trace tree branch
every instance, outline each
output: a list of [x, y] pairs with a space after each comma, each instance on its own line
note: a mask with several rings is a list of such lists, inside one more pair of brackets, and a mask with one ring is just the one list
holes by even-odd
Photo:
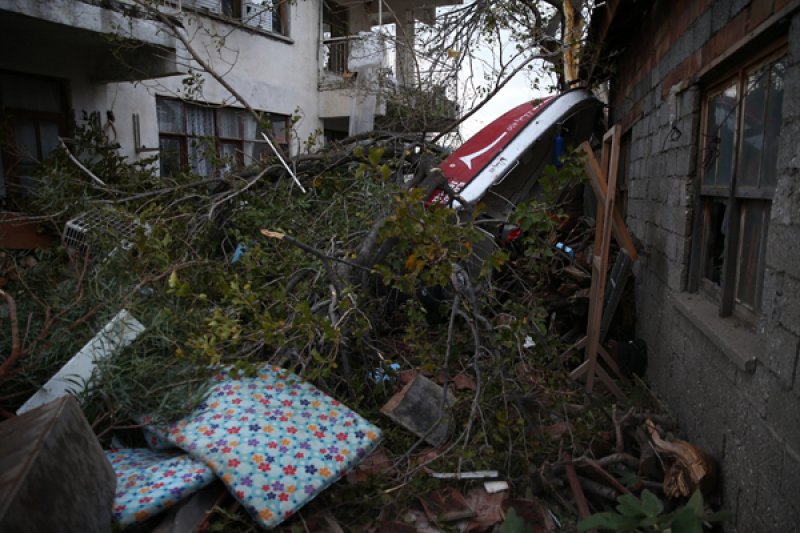
[[14, 298], [4, 290], [0, 289], [0, 294], [5, 300], [8, 307], [8, 311], [11, 327], [11, 350], [10, 354], [0, 366], [0, 379], [3, 379], [10, 371], [16, 362], [23, 354], [20, 343], [17, 312]]

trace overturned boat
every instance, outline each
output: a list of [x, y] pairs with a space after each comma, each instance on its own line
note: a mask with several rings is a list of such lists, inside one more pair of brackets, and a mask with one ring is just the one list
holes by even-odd
[[[468, 204], [484, 203], [484, 214], [492, 219], [505, 220], [516, 205], [536, 194], [538, 180], [547, 164], [557, 163], [565, 147], [576, 146], [589, 139], [602, 118], [603, 104], [586, 89], [576, 89], [545, 99], [539, 103], [527, 102], [514, 108], [483, 128], [443, 161], [440, 168], [447, 179], [449, 188]], [[429, 199], [430, 204], [452, 204], [457, 208], [465, 207], [443, 190], [435, 190]]]

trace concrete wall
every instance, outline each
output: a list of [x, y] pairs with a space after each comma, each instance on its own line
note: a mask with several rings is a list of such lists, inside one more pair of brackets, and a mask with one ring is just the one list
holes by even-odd
[[[303, 141], [321, 126], [318, 109], [318, 66], [320, 15], [319, 2], [307, 0], [290, 5], [289, 39], [282, 39], [234, 26], [219, 20], [200, 15], [186, 16], [184, 23], [189, 34], [194, 36], [191, 46], [202, 53], [204, 60], [209, 60], [216, 70], [225, 73], [225, 78], [254, 108], [290, 116], [297, 111], [303, 118], [297, 125], [295, 144]], [[136, 88], [142, 124], [142, 140], [148, 146], [157, 146], [158, 133], [155, 112], [155, 95], [172, 96], [185, 94], [182, 75], [163, 79], [144, 81]], [[208, 75], [203, 75], [202, 89], [193, 99], [207, 102], [239, 106], [222, 86]], [[226, 34], [223, 47], [219, 47], [213, 37]], [[189, 68], [200, 71], [197, 64], [192, 61]]]
[[[800, 379], [797, 375], [798, 345], [800, 341], [800, 154], [800, 16], [786, 0], [663, 0], [653, 2], [619, 59], [611, 94], [611, 115], [631, 136], [627, 222], [633, 234], [642, 242], [643, 267], [637, 279], [638, 332], [649, 344], [649, 381], [675, 412], [687, 437], [710, 451], [723, 465], [723, 506], [736, 514], [725, 530], [747, 533], [759, 531], [796, 531], [800, 520]], [[692, 232], [694, 185], [698, 157], [700, 96], [705, 79], [696, 75], [718, 63], [725, 68], [725, 53], [772, 21], [788, 39], [788, 55], [778, 170], [779, 175], [769, 227], [762, 312], [755, 332], [737, 324], [733, 318], [719, 318], [718, 305], [702, 295], [686, 292]], [[677, 85], [680, 90], [676, 97], [678, 138], [669, 135], [669, 89]]]

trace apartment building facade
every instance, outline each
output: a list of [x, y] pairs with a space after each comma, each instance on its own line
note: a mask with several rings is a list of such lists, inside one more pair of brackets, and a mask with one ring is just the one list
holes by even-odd
[[[159, 155], [159, 170], [163, 175], [187, 168], [204, 177], [220, 171], [221, 167], [251, 163], [271, 151], [260, 131], [269, 128], [272, 138], [288, 152], [297, 153], [308, 139], [322, 140], [323, 134], [347, 135], [355, 99], [360, 97], [355, 85], [357, 76], [348, 70], [348, 53], [374, 29], [394, 24], [413, 47], [413, 29], [416, 22], [430, 17], [437, 6], [459, 1], [363, 0], [55, 0], [46, 1], [0, 0], [0, 42], [5, 52], [0, 59], [0, 113], [2, 157], [0, 161], [0, 200], [9, 205], [15, 195], [32, 185], [36, 165], [87, 123], [99, 129], [109, 144], [130, 161]], [[244, 108], [242, 100], [269, 119], [259, 124]], [[381, 114], [386, 108], [379, 97], [372, 100], [375, 113]], [[408, 64], [407, 52], [394, 54], [396, 62]]]

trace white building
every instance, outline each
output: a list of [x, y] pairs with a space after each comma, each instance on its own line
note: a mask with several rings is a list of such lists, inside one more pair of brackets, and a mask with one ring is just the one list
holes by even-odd
[[[331, 137], [346, 135], [354, 108], [385, 113], [385, 101], [364, 102], [364, 93], [353, 89], [359, 78], [348, 69], [347, 56], [356, 34], [380, 24], [396, 24], [396, 34], [413, 42], [414, 22], [430, 18], [436, 6], [461, 3], [453, 0], [0, 0], [0, 117], [2, 144], [0, 199], [13, 199], [15, 189], [24, 186], [36, 163], [59, 145], [58, 137], [69, 138], [76, 126], [93, 120], [120, 153], [133, 160], [159, 153], [162, 174], [187, 166], [203, 176], [213, 174], [226, 156], [245, 163], [267, 149], [256, 123], [226, 88], [207, 74], [169, 25], [179, 23], [190, 47], [256, 110], [268, 113], [274, 138], [295, 154], [314, 133]], [[380, 76], [361, 74], [361, 82], [384, 87], [388, 78], [401, 85], [410, 83], [408, 47], [398, 46], [394, 68], [378, 69]], [[291, 116], [299, 117], [288, 134]], [[157, 6], [157, 14], [141, 6]]]

